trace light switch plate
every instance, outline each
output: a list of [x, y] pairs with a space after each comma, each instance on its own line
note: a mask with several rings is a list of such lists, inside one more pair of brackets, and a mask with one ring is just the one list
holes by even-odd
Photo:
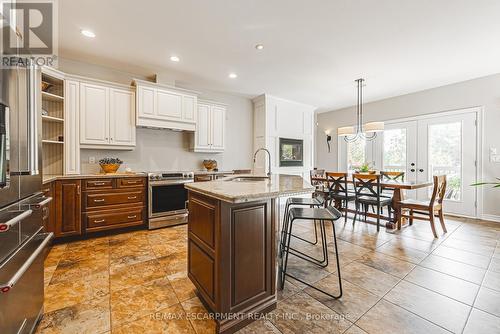
[[490, 155], [497, 155], [497, 148], [495, 147], [491, 147], [490, 150]]
[[492, 155], [490, 160], [492, 161], [490, 162], [499, 163], [500, 163], [500, 155]]

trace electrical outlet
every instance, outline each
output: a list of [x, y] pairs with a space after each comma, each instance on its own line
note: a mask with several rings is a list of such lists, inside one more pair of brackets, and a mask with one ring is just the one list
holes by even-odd
[[89, 164], [95, 164], [96, 160], [95, 157], [89, 157]]
[[490, 160], [492, 161], [490, 162], [499, 163], [500, 163], [500, 155], [492, 155]]

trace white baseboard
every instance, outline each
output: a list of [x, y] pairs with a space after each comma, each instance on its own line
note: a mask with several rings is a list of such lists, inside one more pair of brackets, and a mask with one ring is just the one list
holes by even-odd
[[482, 214], [484, 215], [481, 215], [480, 219], [490, 221], [496, 222], [500, 222], [500, 216], [496, 215]]

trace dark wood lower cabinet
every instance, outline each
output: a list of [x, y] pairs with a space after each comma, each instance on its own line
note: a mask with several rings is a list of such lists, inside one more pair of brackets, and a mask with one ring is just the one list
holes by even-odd
[[55, 182], [51, 182], [42, 186], [42, 191], [45, 197], [52, 197], [52, 201], [43, 209], [48, 210], [48, 212], [44, 212], [43, 218], [43, 222], [46, 232], [56, 232], [56, 211], [55, 188]]
[[55, 182], [55, 195], [54, 199], [55, 203], [55, 236], [60, 237], [73, 236], [82, 234], [81, 217], [81, 180], [60, 180]]
[[106, 230], [112, 230], [127, 227], [144, 225], [147, 219], [146, 202], [147, 193], [146, 190], [146, 178], [133, 177], [129, 178], [102, 179], [90, 180], [85, 180], [86, 185], [82, 201], [82, 215], [86, 233], [98, 232]]
[[275, 227], [276, 203], [274, 199], [238, 204], [229, 203], [195, 193], [189, 192], [188, 248], [188, 276], [196, 287], [201, 300], [221, 318], [217, 321], [218, 333], [233, 333], [255, 319], [251, 314], [268, 312], [276, 307]]
[[108, 230], [114, 230], [127, 227], [144, 225], [147, 219], [146, 198], [146, 177], [132, 177], [134, 178], [82, 179], [57, 180], [43, 185], [42, 190], [45, 196], [54, 198], [48, 207], [49, 213], [44, 220], [45, 229], [49, 232], [54, 232], [56, 238], [78, 236]]

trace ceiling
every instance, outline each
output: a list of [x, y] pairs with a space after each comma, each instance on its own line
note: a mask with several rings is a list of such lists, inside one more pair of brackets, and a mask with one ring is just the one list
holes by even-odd
[[[179, 80], [196, 81], [211, 89], [241, 94], [251, 97], [266, 93], [316, 106], [322, 111], [335, 109], [355, 104], [355, 79], [362, 77], [366, 78], [365, 101], [375, 100], [453, 83], [500, 72], [500, 1], [495, 0], [225, 0], [64, 0], [59, 2], [59, 55], [63, 57], [108, 66], [130, 72], [156, 73], [162, 71], [175, 71]], [[91, 40], [80, 34], [81, 29], [91, 29], [97, 37]], [[175, 64], [168, 59], [172, 55], [179, 55], [181, 61]], [[253, 46], [261, 42], [265, 48], [258, 52]], [[227, 78], [230, 71], [239, 74], [237, 79]]]

